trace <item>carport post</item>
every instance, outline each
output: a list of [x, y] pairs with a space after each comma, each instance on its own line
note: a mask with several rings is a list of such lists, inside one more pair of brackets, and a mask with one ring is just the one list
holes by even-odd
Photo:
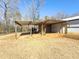
[[32, 37], [32, 26], [30, 30], [30, 34]]
[[65, 34], [67, 34], [67, 23], [65, 26]]
[[43, 35], [43, 23], [41, 26], [41, 35]]
[[17, 25], [15, 23], [15, 37], [17, 40]]
[[23, 28], [21, 25], [21, 31], [22, 33], [22, 28]]
[[46, 25], [44, 23], [43, 28], [44, 36], [46, 33]]

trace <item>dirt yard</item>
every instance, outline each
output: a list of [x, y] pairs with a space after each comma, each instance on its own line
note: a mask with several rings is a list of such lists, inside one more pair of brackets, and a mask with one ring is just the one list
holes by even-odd
[[[25, 36], [27, 35], [19, 37], [16, 41], [16, 39], [13, 40], [13, 38], [11, 41], [10, 37], [6, 39], [5, 37], [5, 39], [1, 39], [1, 36], [0, 39], [0, 59], [79, 59], [79, 40], [70, 39], [68, 38], [64, 38], [62, 35], [56, 34], [51, 35], [53, 34], [44, 36], [39, 35], [41, 36], [37, 35], [33, 35], [32, 37], [29, 37], [29, 35]], [[12, 39], [12, 36], [11, 37]]]

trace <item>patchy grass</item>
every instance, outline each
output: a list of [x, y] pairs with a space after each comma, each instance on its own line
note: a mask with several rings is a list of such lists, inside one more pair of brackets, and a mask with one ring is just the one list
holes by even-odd
[[69, 38], [79, 40], [79, 33], [67, 33], [69, 34], [66, 34], [63, 36]]
[[73, 40], [68, 38], [60, 37], [60, 35], [58, 34], [52, 34], [48, 35], [48, 33], [46, 36], [36, 35], [31, 36], [27, 35], [19, 37], [19, 39], [17, 40], [10, 40], [6, 39], [2, 40], [1, 38], [0, 42], [0, 59], [78, 59], [79, 57], [79, 41], [77, 40]]

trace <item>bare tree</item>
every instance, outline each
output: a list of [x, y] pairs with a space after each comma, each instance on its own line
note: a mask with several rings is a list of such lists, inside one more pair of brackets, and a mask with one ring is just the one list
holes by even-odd
[[17, 8], [16, 11], [15, 9], [12, 15], [13, 19], [16, 20], [21, 20], [21, 16], [22, 17], [20, 12]]
[[63, 12], [58, 12], [55, 16], [55, 18], [60, 19], [60, 20], [66, 18], [70, 16]]
[[4, 11], [4, 15], [2, 16], [4, 16], [5, 24], [5, 32], [8, 33], [9, 31], [10, 20], [12, 16], [13, 10], [15, 10], [17, 5], [18, 0], [0, 0], [0, 4], [1, 2], [0, 7], [2, 7]]
[[27, 8], [28, 9], [29, 17], [34, 21], [35, 20], [39, 20], [40, 16], [40, 10], [44, 3], [44, 0], [30, 0], [30, 2]]

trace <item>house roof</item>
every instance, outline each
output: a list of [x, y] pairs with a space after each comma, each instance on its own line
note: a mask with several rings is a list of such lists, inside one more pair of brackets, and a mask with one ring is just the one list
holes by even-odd
[[63, 19], [62, 20], [66, 21], [70, 21], [79, 20], [79, 16], [73, 16], [75, 17], [71, 17]]
[[15, 21], [15, 23], [21, 26], [24, 25], [30, 25], [28, 24], [32, 25], [30, 24], [34, 25], [47, 24], [53, 24], [57, 23], [62, 22], [62, 20], [58, 20], [48, 19], [49, 20], [39, 21], [40, 20], [36, 21], [18, 21], [20, 20]]
[[[75, 16], [75, 17], [66, 18], [61, 20], [51, 19], [44, 20], [42, 21], [43, 20], [38, 21], [40, 20], [34, 21], [25, 21], [19, 20], [15, 21], [15, 23], [21, 26], [24, 25], [28, 25], [29, 24], [33, 25], [46, 24], [55, 24], [68, 22], [66, 23], [70, 24], [68, 23], [75, 24], [79, 23], [79, 16]], [[74, 21], [75, 21], [75, 22], [74, 23]]]
[[18, 20], [20, 21], [15, 21], [16, 24], [20, 25], [20, 26], [24, 25], [28, 24], [27, 25], [31, 23], [31, 21], [24, 21]]
[[74, 25], [75, 24], [79, 24], [79, 16], [75, 16], [73, 17], [62, 19], [63, 20], [68, 24]]
[[58, 23], [63, 22], [63, 20], [59, 20], [47, 19], [49, 20], [45, 20], [44, 23], [47, 24], [54, 24]]
[[41, 21], [33, 21], [35, 22], [31, 21], [21, 21], [17, 20], [19, 21], [15, 21], [15, 23], [21, 26], [24, 25], [30, 25], [28, 24], [33, 25], [41, 24], [43, 22]]

